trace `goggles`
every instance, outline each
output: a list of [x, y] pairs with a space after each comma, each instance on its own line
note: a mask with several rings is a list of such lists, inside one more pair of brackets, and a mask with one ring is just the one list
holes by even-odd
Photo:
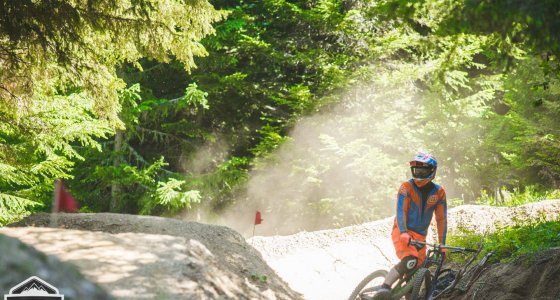
[[413, 178], [423, 179], [426, 178], [430, 177], [433, 172], [433, 167], [429, 166], [411, 166], [411, 170]]

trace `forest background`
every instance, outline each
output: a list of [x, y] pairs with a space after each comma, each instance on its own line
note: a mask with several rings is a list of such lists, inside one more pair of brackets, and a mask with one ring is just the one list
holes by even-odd
[[51, 210], [55, 179], [61, 179], [80, 204], [82, 212], [110, 212], [162, 215], [232, 226], [244, 233], [251, 227], [255, 210], [262, 211], [269, 233], [280, 234], [344, 226], [393, 215], [396, 190], [410, 176], [407, 163], [417, 151], [431, 151], [440, 161], [436, 181], [445, 187], [450, 205], [477, 203], [505, 205], [560, 196], [560, 92], [558, 55], [560, 51], [560, 5], [557, 1], [407, 0], [275, 0], [241, 1], [60, 0], [4, 1], [0, 3], [0, 224], [7, 224], [33, 212]]

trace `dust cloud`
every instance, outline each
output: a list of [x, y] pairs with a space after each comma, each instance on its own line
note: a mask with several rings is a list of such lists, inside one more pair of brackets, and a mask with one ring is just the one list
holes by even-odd
[[[438, 157], [439, 165], [435, 182], [443, 185], [446, 190], [448, 199], [459, 200], [464, 197], [464, 191], [471, 191], [471, 199], [477, 187], [476, 165], [472, 159], [480, 148], [478, 141], [483, 128], [477, 122], [478, 116], [450, 115], [436, 107], [442, 104], [437, 95], [420, 90], [413, 81], [401, 79], [407, 75], [400, 74], [401, 80], [381, 78], [360, 84], [332, 101], [314, 114], [299, 120], [289, 134], [289, 139], [267, 157], [259, 158], [252, 168], [246, 190], [237, 194], [234, 204], [218, 216], [199, 208], [197, 220], [231, 227], [246, 237], [291, 234], [298, 232], [337, 228], [371, 221], [394, 215], [396, 192], [402, 182], [410, 178], [410, 170], [407, 163], [417, 151], [427, 151]], [[253, 226], [256, 211], [260, 211], [264, 220], [261, 225]], [[215, 152], [206, 148], [203, 162]]]
[[227, 156], [230, 148], [224, 138], [215, 133], [214, 132], [215, 139], [200, 146], [198, 146], [195, 152], [181, 158], [180, 162], [182, 170], [184, 170], [196, 175], [199, 175], [207, 173], [215, 169], [220, 164], [227, 160]]
[[[223, 216], [224, 223], [247, 236], [256, 235], [279, 235], [346, 226], [390, 216], [394, 213], [396, 191], [401, 183], [409, 178], [408, 162], [415, 152], [425, 149], [417, 135], [422, 121], [421, 98], [413, 84], [396, 87], [378, 87], [363, 84], [342, 96], [337, 105], [301, 120], [291, 131], [289, 141], [282, 145], [275, 154], [258, 162], [251, 174], [244, 199]], [[259, 226], [253, 227], [255, 211], [260, 211], [264, 220]]]

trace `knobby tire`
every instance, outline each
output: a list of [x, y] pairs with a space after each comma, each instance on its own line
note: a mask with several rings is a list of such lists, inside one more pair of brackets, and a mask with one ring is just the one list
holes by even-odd
[[370, 282], [375, 279], [380, 277], [385, 278], [388, 273], [386, 270], [377, 270], [365, 277], [356, 287], [353, 291], [348, 299], [349, 300], [353, 300], [360, 299], [358, 297], [362, 291], [367, 285]]
[[[431, 293], [432, 283], [432, 278], [429, 269], [425, 268], [420, 268], [416, 273], [414, 281], [414, 285], [412, 290], [411, 297], [412, 300], [421, 300], [428, 299]], [[423, 295], [420, 294], [423, 286], [425, 294]]]

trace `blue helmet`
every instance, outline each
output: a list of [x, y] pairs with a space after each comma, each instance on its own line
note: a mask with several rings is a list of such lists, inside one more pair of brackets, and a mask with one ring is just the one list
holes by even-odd
[[436, 158], [432, 155], [428, 153], [418, 153], [409, 163], [411, 168], [412, 176], [414, 180], [418, 186], [422, 186], [433, 180], [435, 176], [437, 168], [437, 162]]
[[433, 168], [437, 168], [437, 161], [435, 157], [432, 154], [419, 152], [421, 153], [416, 154], [414, 158], [410, 161], [410, 165], [413, 166], [413, 164], [420, 163], [426, 164], [432, 166]]

